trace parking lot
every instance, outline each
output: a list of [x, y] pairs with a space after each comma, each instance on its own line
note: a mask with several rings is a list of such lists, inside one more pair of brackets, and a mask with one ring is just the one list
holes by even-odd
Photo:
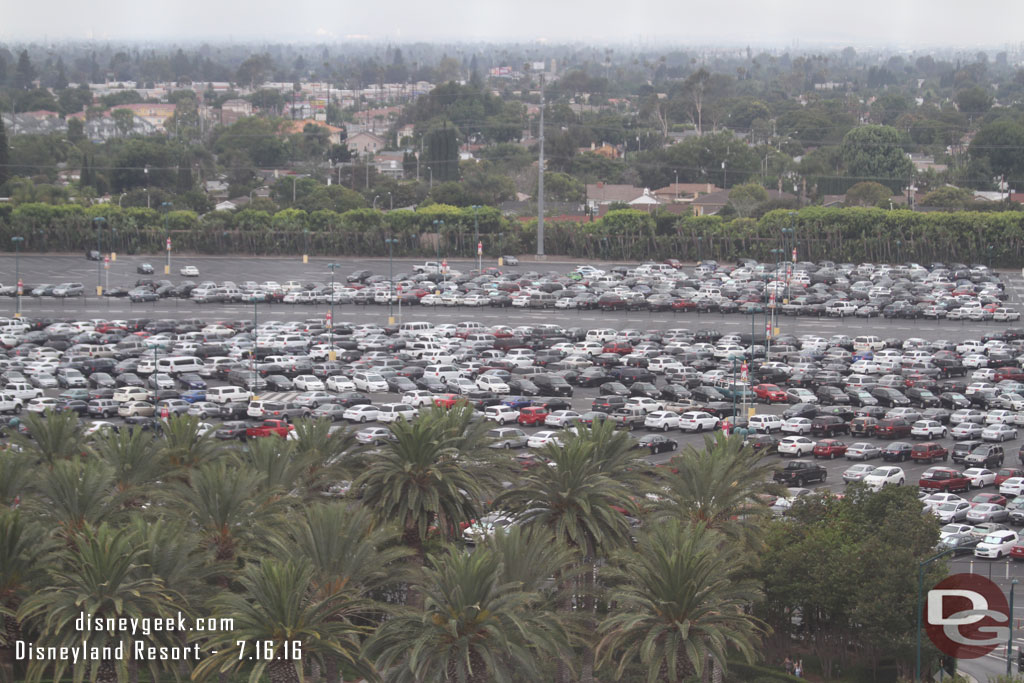
[[[520, 378], [518, 369], [506, 362], [512, 349], [523, 347], [529, 358], [551, 349], [541, 374], [562, 374], [571, 386], [566, 405], [555, 406], [582, 414], [610, 409], [597, 400], [609, 387], [583, 386], [573, 374], [595, 363], [613, 373], [620, 367], [655, 367], [667, 357], [684, 365], [697, 358], [698, 379], [657, 370], [640, 392], [628, 375], [615, 388], [625, 401], [647, 398], [675, 412], [712, 410], [718, 421], [743, 418], [744, 410], [781, 417], [792, 402], [770, 404], [736, 399], [737, 418], [731, 418], [732, 400], [722, 396], [714, 406], [686, 394], [715, 383], [721, 388], [739, 380], [741, 356], [749, 361], [750, 380], [777, 384], [782, 390], [798, 382], [791, 374], [763, 374], [765, 322], [774, 327], [772, 360], [812, 377], [801, 385], [815, 393], [832, 384], [842, 391], [851, 374], [854, 338], [876, 336], [897, 355], [892, 372], [870, 374], [876, 381], [895, 374], [916, 386], [933, 386], [937, 395], [942, 381], [974, 382], [973, 374], [985, 368], [966, 368], [964, 376], [917, 375], [899, 354], [924, 349], [930, 354], [944, 350], [962, 360], [971, 354], [955, 349], [962, 341], [994, 338], [993, 364], [1020, 366], [1018, 359], [1024, 340], [1014, 332], [1016, 323], [917, 317], [832, 317], [825, 308], [812, 314], [784, 312], [780, 303], [774, 316], [757, 305], [758, 291], [767, 299], [769, 290], [787, 303], [813, 288], [802, 288], [777, 264], [748, 265], [749, 276], [741, 279], [733, 266], [701, 272], [691, 266], [640, 274], [598, 263], [581, 278], [575, 265], [557, 262], [526, 263], [497, 270], [474, 282], [473, 262], [451, 262], [448, 272], [431, 274], [415, 272], [418, 263], [377, 259], [312, 260], [308, 265], [297, 259], [172, 258], [172, 283], [297, 282], [296, 289], [315, 291], [333, 280], [336, 286], [394, 294], [402, 286], [464, 297], [498, 290], [489, 285], [513, 282], [518, 297], [533, 291], [630, 297], [641, 291], [648, 301], [662, 294], [676, 301], [690, 298], [700, 305], [656, 310], [654, 306], [607, 309], [466, 305], [461, 299], [428, 307], [420, 303], [399, 307], [396, 301], [361, 305], [348, 297], [290, 305], [274, 298], [200, 304], [189, 296], [166, 296], [145, 303], [133, 303], [124, 296], [94, 296], [97, 277], [107, 290], [134, 288], [139, 280], [162, 280], [163, 259], [120, 256], [105, 267], [78, 256], [20, 256], [16, 270], [26, 285], [84, 282], [85, 296], [21, 296], [21, 312], [38, 333], [58, 321], [86, 321], [71, 332], [37, 338], [29, 345], [10, 338], [5, 373], [17, 373], [20, 358], [31, 359], [34, 347], [78, 340], [88, 345], [116, 344], [119, 338], [141, 340], [141, 347], [115, 355], [119, 361], [155, 356], [233, 357], [240, 369], [251, 368], [247, 359], [257, 324], [257, 353], [262, 362], [268, 356], [303, 356], [331, 341], [345, 342], [336, 352], [356, 351], [337, 363], [291, 372], [288, 368], [265, 368], [264, 375], [350, 376], [359, 369], [380, 371], [387, 357], [402, 360], [388, 368], [421, 368], [429, 363], [454, 363], [469, 383], [463, 389], [481, 406], [506, 400], [506, 394], [486, 395], [478, 378], [486, 374]], [[825, 266], [835, 276], [817, 291], [824, 299], [882, 300], [870, 292], [883, 291], [883, 307], [907, 291], [922, 310], [961, 292], [947, 307], [986, 302], [1012, 312], [1020, 302], [1023, 283], [1017, 275], [964, 267], [966, 277], [932, 276], [936, 268], [882, 270]], [[436, 358], [405, 353], [387, 340], [416, 340], [417, 334], [397, 334], [387, 323], [422, 321], [435, 328], [451, 324], [454, 328], [421, 336], [444, 343]], [[666, 433], [639, 425], [633, 432], [639, 438], [662, 435], [677, 443], [677, 450], [702, 446], [704, 436], [672, 428]], [[842, 473], [850, 464], [844, 457], [819, 461], [827, 470], [826, 482], [807, 485], [839, 492], [845, 488]], [[470, 341], [454, 325], [473, 322], [479, 334], [498, 331], [515, 341], [500, 350], [484, 341]], [[302, 388], [256, 388], [256, 395], [287, 402], [301, 398]], [[913, 461], [891, 463], [904, 469], [907, 485], [914, 485], [931, 464]], [[362, 392], [374, 406], [400, 402], [403, 392], [368, 390]], [[286, 332], [301, 337], [300, 349], [274, 350], [265, 345]], [[605, 328], [613, 333], [587, 352], [577, 348], [587, 340], [587, 331]], [[1007, 466], [1018, 465], [1019, 434], [1003, 442]], [[0, 256], [1, 285], [9, 285], [15, 270], [12, 255]], [[883, 448], [895, 439], [875, 435], [838, 438], [846, 443], [860, 440]], [[714, 352], [721, 339], [731, 336], [742, 352], [732, 356]], [[1018, 393], [1024, 386], [991, 382], [987, 393]], [[172, 379], [160, 397], [170, 401], [186, 387]], [[228, 336], [212, 336], [202, 331], [213, 322], [227, 324]], [[228, 384], [226, 377], [204, 372], [203, 379], [210, 388]], [[553, 398], [540, 389], [523, 400], [542, 405]], [[720, 288], [719, 304], [704, 305], [706, 289]], [[649, 453], [651, 464], [665, 464], [674, 451]], [[839, 371], [838, 380], [814, 381], [814, 372]], [[64, 390], [57, 387], [42, 388], [42, 396], [58, 400]], [[0, 304], [13, 316], [16, 297], [0, 298]], [[541, 424], [522, 427], [528, 436], [552, 428]], [[177, 275], [182, 266], [194, 266], [199, 275], [187, 278]], [[136, 273], [143, 262], [155, 265], [156, 276]], [[607, 354], [604, 346], [620, 338], [627, 346]], [[126, 370], [147, 385], [150, 376], [142, 369]], [[933, 439], [951, 451], [956, 441], [950, 436]], [[157, 333], [145, 331], [146, 323], [167, 321]], [[861, 296], [857, 280], [873, 283], [869, 293]], [[348, 277], [360, 269], [371, 273], [350, 284]], [[820, 266], [798, 265], [812, 275]], [[59, 357], [52, 369], [73, 362]], [[667, 393], [672, 384], [683, 388], [677, 395]], [[985, 411], [995, 404], [971, 404]]]

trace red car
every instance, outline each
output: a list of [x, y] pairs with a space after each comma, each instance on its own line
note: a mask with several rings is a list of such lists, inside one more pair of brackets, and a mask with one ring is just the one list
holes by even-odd
[[434, 405], [439, 407], [450, 408], [454, 406], [460, 399], [459, 395], [452, 394], [445, 394], [445, 395], [434, 396]]
[[291, 424], [284, 420], [270, 419], [256, 426], [247, 428], [246, 433], [246, 438], [258, 438], [276, 436], [283, 438], [287, 437], [289, 432], [294, 431], [295, 427]]
[[672, 258], [668, 258], [663, 261], [664, 264], [676, 269], [682, 268], [682, 262], [677, 259]]
[[989, 503], [1003, 506], [1007, 505], [1008, 501], [1006, 497], [997, 493], [980, 493], [975, 496], [969, 501], [972, 507], [979, 504]]
[[1013, 467], [1006, 467], [998, 470], [996, 474], [995, 483], [996, 487], [1000, 485], [1008, 479], [1014, 477], [1024, 477], [1024, 469]]
[[848, 446], [844, 443], [834, 439], [824, 439], [817, 442], [812, 451], [815, 458], [825, 458], [832, 459], [845, 456]]
[[1010, 556], [1014, 561], [1024, 560], [1024, 545], [1015, 545], [1011, 547]]
[[543, 425], [549, 413], [545, 408], [537, 406], [526, 407], [521, 409], [518, 419], [519, 424], [526, 426]]
[[671, 307], [673, 310], [690, 311], [695, 311], [697, 307], [696, 303], [692, 301], [684, 299], [679, 299], [674, 302]]
[[633, 349], [632, 345], [626, 342], [609, 342], [603, 347], [602, 352], [605, 353], [616, 353], [622, 355], [633, 353]]
[[779, 402], [784, 403], [788, 401], [788, 396], [785, 391], [774, 384], [759, 384], [754, 386], [752, 391], [757, 399], [764, 401], [768, 403]]
[[1024, 380], [1024, 369], [1015, 367], [999, 367], [995, 371], [993, 382], [999, 382], [1005, 380], [1020, 381]]

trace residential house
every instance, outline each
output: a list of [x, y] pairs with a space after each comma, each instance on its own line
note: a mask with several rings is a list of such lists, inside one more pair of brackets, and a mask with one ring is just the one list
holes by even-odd
[[346, 143], [351, 151], [363, 157], [374, 155], [385, 147], [386, 143], [385, 139], [373, 133], [364, 131], [348, 137]]
[[307, 124], [312, 124], [328, 130], [329, 134], [328, 139], [331, 144], [340, 144], [341, 140], [341, 134], [346, 132], [346, 128], [333, 126], [311, 119], [288, 121], [282, 130], [287, 134], [298, 133], [302, 133]]
[[40, 135], [66, 131], [67, 125], [65, 121], [61, 119], [58, 113], [44, 110], [12, 114], [4, 113], [1, 117], [7, 134], [11, 136], [27, 134]]
[[404, 152], [398, 151], [381, 151], [375, 156], [373, 162], [375, 168], [379, 174], [398, 180], [404, 179]]
[[599, 146], [592, 142], [590, 147], [579, 148], [578, 151], [581, 154], [589, 153], [609, 159], [616, 159], [621, 157], [621, 152], [618, 147], [605, 143], [603, 143]]
[[660, 201], [664, 203], [690, 203], [699, 197], [719, 190], [721, 189], [711, 183], [672, 183], [667, 186], [653, 191], [653, 195]]
[[252, 116], [253, 112], [252, 103], [246, 100], [240, 99], [231, 99], [224, 102], [221, 107], [220, 114], [220, 120], [221, 124], [226, 126], [234, 124], [240, 119]]
[[[729, 190], [719, 190], [702, 196], [694, 200], [691, 204], [693, 208], [693, 214], [698, 216], [707, 215], [715, 215], [729, 203]], [[769, 200], [797, 200], [796, 195], [775, 190], [766, 190]]]
[[[608, 184], [600, 182], [585, 185], [587, 209], [595, 213], [606, 211], [608, 206], [614, 203], [622, 203], [627, 204], [645, 195], [645, 188], [622, 184]], [[601, 207], [605, 207], [603, 211], [601, 211]]]

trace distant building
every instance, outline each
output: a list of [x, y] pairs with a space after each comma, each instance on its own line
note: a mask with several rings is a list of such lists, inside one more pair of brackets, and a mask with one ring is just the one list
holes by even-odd
[[401, 181], [404, 177], [404, 153], [400, 151], [383, 151], [377, 153], [374, 158], [373, 163], [376, 170], [379, 174]]
[[721, 189], [711, 183], [672, 183], [665, 187], [657, 189], [653, 191], [654, 196], [663, 202], [670, 203], [676, 202], [681, 203], [690, 203], [699, 197], [708, 194], [719, 191]]
[[385, 139], [373, 133], [363, 131], [351, 136], [347, 140], [347, 144], [351, 152], [358, 154], [363, 157], [374, 155], [385, 147], [386, 143]]
[[240, 119], [252, 116], [253, 112], [252, 103], [246, 100], [240, 99], [231, 99], [226, 101], [222, 104], [220, 118], [221, 124], [226, 126], [234, 124]]
[[[729, 203], [729, 190], [718, 190], [718, 191], [699, 197], [692, 202], [693, 211], [694, 215], [700, 216], [705, 215], [715, 215]], [[769, 200], [792, 200], [794, 201], [798, 199], [795, 195], [775, 190], [766, 190]]]

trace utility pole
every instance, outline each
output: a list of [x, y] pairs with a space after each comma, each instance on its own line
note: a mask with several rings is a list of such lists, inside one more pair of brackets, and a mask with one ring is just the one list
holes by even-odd
[[544, 248], [544, 170], [545, 166], [544, 159], [544, 110], [545, 106], [543, 89], [544, 85], [544, 78], [541, 74], [540, 81], [540, 106], [539, 129], [539, 153], [538, 176], [538, 214], [537, 237], [537, 256], [543, 257], [545, 255]]

